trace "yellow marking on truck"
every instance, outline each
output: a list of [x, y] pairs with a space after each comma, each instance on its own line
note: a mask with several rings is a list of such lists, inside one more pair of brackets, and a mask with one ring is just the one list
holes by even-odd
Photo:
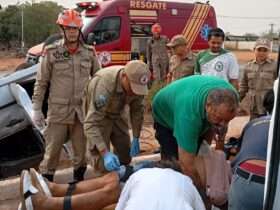
[[187, 47], [191, 48], [200, 30], [202, 25], [205, 21], [208, 15], [210, 8], [210, 6], [209, 5], [201, 4], [196, 4], [190, 16], [182, 33], [186, 38], [187, 40]]
[[201, 8], [201, 4], [195, 4], [194, 8], [190, 16], [189, 17], [185, 27], [182, 32], [183, 35], [187, 35], [193, 26], [196, 18], [202, 7]]
[[188, 37], [188, 42], [187, 47], [191, 48], [199, 33], [201, 28], [207, 17], [210, 9], [210, 6], [206, 5], [203, 5], [203, 8], [201, 13], [197, 20], [198, 20], [195, 25], [195, 26], [191, 32]]
[[131, 55], [130, 51], [114, 51], [110, 52], [111, 54], [112, 62], [117, 61], [129, 61], [131, 57]]
[[206, 5], [204, 5], [203, 15], [201, 17], [200, 19], [199, 17], [200, 21], [197, 25], [195, 30], [194, 28], [192, 35], [191, 34], [191, 38], [188, 42], [188, 47], [191, 48], [197, 37], [199, 33], [201, 28], [207, 17], [210, 9], [210, 6]]

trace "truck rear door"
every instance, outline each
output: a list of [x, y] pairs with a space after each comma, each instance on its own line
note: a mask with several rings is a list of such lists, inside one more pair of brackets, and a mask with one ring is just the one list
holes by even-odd
[[129, 12], [130, 27], [131, 33], [131, 59], [140, 59], [144, 61], [145, 61], [146, 47], [148, 39], [151, 37], [151, 26], [156, 22], [158, 22], [158, 11], [156, 10], [148, 10], [130, 9]]

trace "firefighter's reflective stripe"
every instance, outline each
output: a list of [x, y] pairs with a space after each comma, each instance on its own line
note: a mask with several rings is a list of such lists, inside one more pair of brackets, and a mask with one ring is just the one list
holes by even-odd
[[189, 18], [188, 19], [188, 20], [183, 31], [182, 32], [183, 35], [187, 35], [191, 29], [194, 24], [194, 22], [196, 18], [197, 17], [201, 7], [201, 5], [197, 4], [195, 4], [194, 8]]
[[116, 65], [124, 65], [129, 61], [131, 60], [131, 51], [102, 51], [97, 53], [98, 55], [99, 62], [103, 65], [101, 66]]
[[186, 38], [188, 42], [187, 47], [191, 48], [200, 30], [202, 25], [205, 21], [208, 15], [209, 11], [211, 7], [209, 5], [201, 4], [197, 4], [195, 5], [190, 17], [187, 22], [185, 27], [182, 33]]
[[192, 35], [191, 34], [191, 39], [189, 43], [188, 47], [192, 47], [192, 46], [194, 43], [197, 37], [201, 30], [202, 26], [206, 19], [208, 15], [210, 8], [211, 7], [207, 5], [203, 5], [202, 15], [200, 19], [199, 17], [200, 22], [197, 25], [195, 30], [194, 28]]
[[112, 62], [119, 61], [130, 61], [131, 57], [131, 52], [129, 51], [113, 51], [111, 52], [112, 58]]

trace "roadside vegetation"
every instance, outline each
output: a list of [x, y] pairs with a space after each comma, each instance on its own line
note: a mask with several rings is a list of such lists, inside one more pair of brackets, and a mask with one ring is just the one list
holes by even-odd
[[43, 41], [50, 35], [58, 32], [58, 28], [55, 23], [57, 16], [62, 9], [56, 2], [47, 1], [43, 2], [35, 3], [31, 4], [27, 2], [23, 4], [11, 5], [7, 7], [0, 10], [0, 44], [1, 48], [8, 49], [21, 46], [22, 34], [22, 13], [23, 15], [23, 33], [25, 48], [28, 48]]

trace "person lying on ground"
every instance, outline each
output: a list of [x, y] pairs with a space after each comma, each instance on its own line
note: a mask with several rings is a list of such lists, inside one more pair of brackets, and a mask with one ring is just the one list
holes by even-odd
[[26, 170], [22, 171], [20, 182], [21, 203], [18, 209], [21, 210], [69, 210], [96, 210], [100, 209], [100, 210], [109, 205], [117, 202], [119, 197], [120, 192], [119, 177], [117, 172], [112, 172], [102, 177], [91, 179], [74, 184], [56, 184], [43, 179], [41, 175], [37, 173], [34, 169], [30, 169], [30, 173]]
[[[37, 210], [49, 210], [53, 209], [60, 210], [69, 210], [73, 209], [86, 210], [98, 210], [115, 203], [119, 200], [117, 205], [117, 209], [128, 210], [132, 209], [135, 210], [139, 209], [168, 210], [172, 209], [179, 210], [204, 210], [205, 208], [202, 200], [198, 192], [192, 182], [190, 178], [180, 173], [180, 168], [176, 162], [160, 162], [143, 167], [149, 167], [138, 171], [137, 166], [132, 169], [125, 167], [125, 171], [112, 172], [102, 177], [83, 181], [76, 184], [56, 184], [45, 180], [33, 168], [29, 172], [25, 170], [21, 173], [20, 188], [22, 204], [19, 209], [24, 210], [28, 210], [32, 209]], [[123, 193], [119, 196], [121, 191], [120, 182], [126, 175], [136, 171], [125, 185]]]

